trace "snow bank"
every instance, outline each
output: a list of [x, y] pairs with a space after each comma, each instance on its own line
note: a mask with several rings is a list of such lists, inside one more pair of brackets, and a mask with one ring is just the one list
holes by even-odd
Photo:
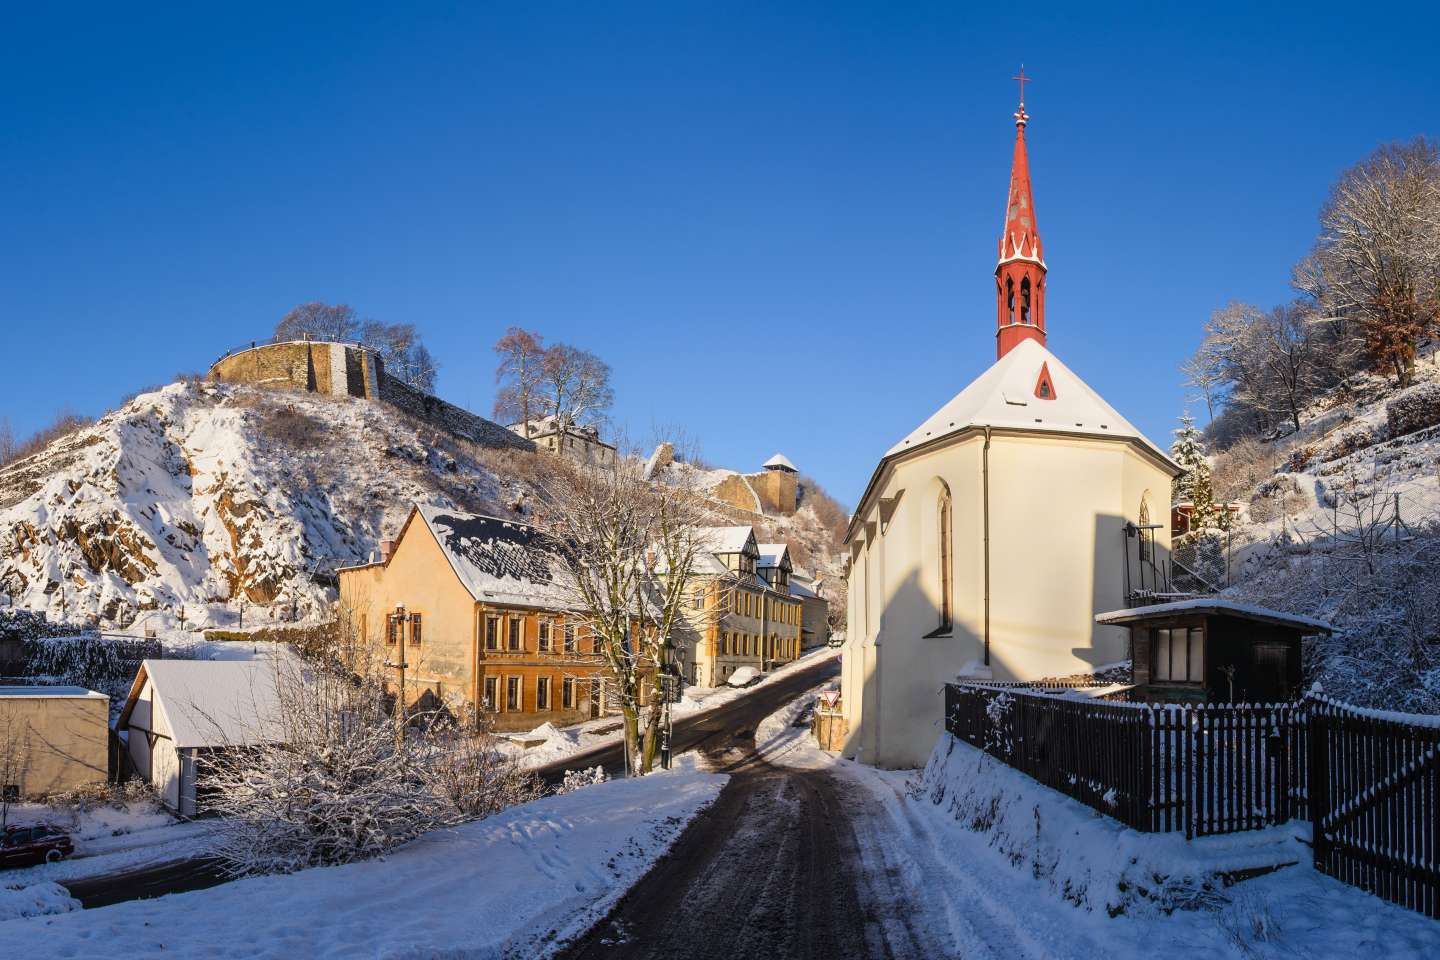
[[634, 780], [614, 781], [522, 805], [480, 822], [430, 833], [381, 860], [307, 870], [292, 875], [251, 878], [204, 890], [51, 917], [12, 920], [0, 932], [6, 955], [33, 958], [94, 955], [99, 944], [111, 956], [234, 957], [544, 957], [589, 928], [669, 848], [689, 820], [715, 800], [727, 777], [695, 772], [691, 768]]
[[937, 743], [923, 772], [910, 784], [910, 797], [942, 807], [962, 828], [980, 834], [1012, 864], [1046, 883], [1055, 895], [1084, 908], [1113, 915], [1171, 909], [1202, 904], [1224, 885], [1220, 874], [1309, 860], [1309, 850], [1301, 841], [1308, 833], [1308, 824], [1296, 822], [1267, 830], [1185, 840], [1183, 833], [1145, 834], [1134, 830], [1036, 782], [965, 743], [945, 734]]
[[65, 888], [54, 882], [42, 882], [23, 887], [0, 887], [0, 922], [20, 918], [60, 914], [80, 909], [80, 903], [71, 897]]

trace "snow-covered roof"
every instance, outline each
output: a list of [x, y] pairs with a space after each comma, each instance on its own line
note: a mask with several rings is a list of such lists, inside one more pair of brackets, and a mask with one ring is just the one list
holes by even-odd
[[708, 551], [716, 554], [739, 553], [744, 552], [748, 543], [753, 542], [753, 528], [747, 525], [704, 527], [698, 529], [696, 542], [704, 546]]
[[117, 728], [127, 727], [134, 700], [147, 677], [154, 688], [154, 698], [169, 727], [169, 734], [178, 748], [248, 745], [272, 741], [280, 736], [279, 670], [286, 669], [271, 658], [220, 661], [145, 659]]
[[[1023, 340], [900, 442], [887, 451], [886, 458], [968, 428], [987, 426], [1010, 430], [1028, 430], [1102, 436], [1138, 441], [1180, 473], [1167, 454], [1142, 434], [1042, 344], [1032, 339]], [[1038, 396], [1042, 378], [1048, 380], [1048, 397]]]
[[1095, 622], [1110, 625], [1121, 625], [1169, 617], [1176, 614], [1193, 613], [1237, 616], [1315, 632], [1332, 633], [1333, 627], [1324, 621], [1274, 610], [1269, 608], [1239, 603], [1217, 597], [1201, 597], [1102, 613], [1095, 616]]
[[574, 591], [569, 587], [562, 561], [547, 548], [539, 531], [529, 525], [482, 515], [461, 513], [446, 509], [426, 506], [417, 509], [460, 581], [477, 602], [498, 602], [541, 607], [566, 609], [574, 606]]
[[798, 470], [792, 462], [781, 453], [777, 452], [770, 458], [761, 465], [768, 469], [780, 469], [798, 473]]
[[106, 695], [81, 686], [48, 685], [28, 685], [26, 686], [0, 686], [0, 699], [23, 698], [103, 699], [108, 700]]
[[790, 595], [803, 599], [807, 599], [818, 598], [818, 594], [793, 578], [788, 585]]
[[758, 545], [759, 558], [756, 564], [760, 567], [780, 567], [788, 558], [788, 543], [767, 543]]

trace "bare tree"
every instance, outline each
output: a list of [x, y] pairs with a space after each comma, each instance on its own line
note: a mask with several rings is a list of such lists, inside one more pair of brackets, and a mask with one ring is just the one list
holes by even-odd
[[0, 416], [0, 468], [15, 459], [16, 445], [13, 432], [8, 418]]
[[318, 301], [312, 301], [293, 308], [277, 323], [274, 333], [276, 340], [299, 340], [308, 336], [319, 340], [340, 341], [354, 340], [359, 330], [359, 324], [354, 309], [346, 304], [327, 305]]
[[0, 715], [0, 832], [8, 825], [9, 807], [12, 801], [10, 788], [22, 785], [31, 759], [31, 729], [28, 721], [18, 716], [13, 708], [4, 708]]
[[1260, 366], [1267, 374], [1272, 387], [1265, 397], [1267, 407], [1272, 410], [1279, 409], [1288, 415], [1296, 432], [1300, 429], [1300, 408], [1304, 402], [1312, 397], [1317, 380], [1315, 350], [1317, 345], [1311, 334], [1311, 316], [1300, 304], [1286, 304], [1274, 308], [1257, 320], [1254, 338]]
[[543, 360], [543, 377], [549, 414], [565, 425], [602, 421], [613, 401], [613, 391], [610, 384], [611, 371], [609, 366], [593, 354], [570, 345], [559, 343], [545, 349]]
[[703, 500], [687, 487], [647, 484], [639, 458], [622, 456], [600, 465], [565, 465], [542, 479], [543, 503], [536, 508], [538, 526], [546, 533], [571, 580], [579, 615], [594, 637], [623, 718], [625, 742], [632, 769], [642, 774], [651, 771], [660, 744], [663, 676], [675, 672], [677, 639], [693, 624], [687, 619], [697, 558], [707, 548]]
[[1436, 329], [1440, 301], [1440, 152], [1434, 142], [1419, 137], [1409, 143], [1384, 145], [1342, 175], [1321, 211], [1322, 232], [1316, 254], [1323, 277], [1321, 302], [1336, 316], [1352, 318], [1360, 328], [1367, 351], [1376, 363], [1391, 370], [1401, 386], [1410, 383], [1418, 339]]
[[498, 359], [495, 377], [499, 388], [493, 410], [493, 416], [502, 423], [530, 423], [537, 393], [544, 378], [544, 349], [542, 336], [512, 325], [493, 347]]
[[1215, 405], [1221, 399], [1226, 380], [1222, 363], [1216, 353], [1203, 347], [1181, 364], [1180, 370], [1185, 385], [1198, 392], [1195, 399], [1203, 399], [1207, 409], [1207, 423], [1213, 422], [1215, 417]]
[[388, 324], [370, 318], [364, 322], [360, 334], [361, 342], [376, 352], [382, 359], [387, 374], [418, 390], [433, 393], [439, 364], [431, 355], [413, 324]]

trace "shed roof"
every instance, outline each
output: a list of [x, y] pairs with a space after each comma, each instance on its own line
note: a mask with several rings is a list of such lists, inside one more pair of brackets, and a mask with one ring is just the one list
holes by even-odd
[[1332, 633], [1334, 627], [1321, 620], [1287, 613], [1259, 606], [1244, 604], [1216, 597], [1202, 597], [1193, 599], [1106, 612], [1095, 616], [1095, 622], [1110, 625], [1123, 625], [1169, 618], [1188, 613], [1230, 616], [1289, 627], [1308, 633]]
[[127, 729], [135, 701], [148, 678], [153, 687], [155, 700], [168, 725], [171, 738], [177, 748], [236, 746], [272, 742], [281, 736], [279, 687], [281, 664], [272, 658], [248, 660], [221, 660], [215, 661], [147, 659], [143, 661], [116, 728]]
[[0, 699], [37, 698], [96, 699], [109, 700], [108, 695], [80, 686], [58, 685], [27, 685], [25, 686], [0, 686]]

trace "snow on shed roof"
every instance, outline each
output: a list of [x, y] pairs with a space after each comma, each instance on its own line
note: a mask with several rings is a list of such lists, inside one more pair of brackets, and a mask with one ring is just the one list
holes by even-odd
[[798, 470], [792, 462], [781, 453], [777, 452], [770, 458], [761, 465], [766, 468], [786, 470], [798, 473]]
[[272, 658], [248, 660], [144, 660], [117, 728], [127, 726], [133, 701], [148, 676], [176, 748], [248, 745], [272, 741], [280, 736], [279, 671], [286, 668]]
[[[885, 454], [889, 457], [966, 428], [984, 426], [1008, 429], [1110, 436], [1139, 442], [1173, 466], [1169, 456], [1140, 432], [1043, 345], [1026, 338]], [[1036, 396], [1043, 373], [1048, 373], [1050, 398]]]
[[463, 584], [477, 602], [501, 602], [549, 608], [567, 608], [574, 605], [574, 592], [569, 588], [562, 562], [545, 546], [542, 534], [529, 525], [487, 516], [463, 513], [429, 506], [416, 508]]
[[109, 700], [105, 694], [80, 686], [54, 685], [27, 685], [25, 686], [0, 686], [0, 699], [7, 699], [24, 697], [31, 698], [101, 699]]
[[1320, 620], [1253, 605], [1244, 604], [1212, 596], [1107, 612], [1095, 616], [1095, 623], [1121, 625], [1168, 617], [1180, 613], [1204, 613], [1236, 616], [1316, 632], [1330, 633], [1334, 630], [1330, 624]]

